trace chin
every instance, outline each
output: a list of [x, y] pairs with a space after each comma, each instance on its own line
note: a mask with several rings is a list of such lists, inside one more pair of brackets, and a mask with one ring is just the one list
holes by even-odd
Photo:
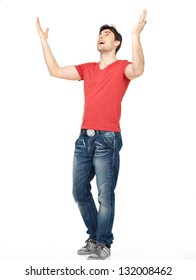
[[100, 53], [102, 50], [98, 47], [97, 48], [97, 49]]

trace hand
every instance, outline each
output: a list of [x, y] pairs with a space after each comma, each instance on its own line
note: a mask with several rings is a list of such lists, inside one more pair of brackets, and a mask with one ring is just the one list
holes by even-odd
[[45, 32], [43, 31], [38, 17], [37, 16], [36, 24], [37, 30], [40, 37], [40, 39], [44, 39], [47, 40], [48, 39], [48, 35], [49, 29], [48, 27]]
[[144, 9], [141, 14], [139, 18], [137, 23], [136, 24], [133, 28], [132, 31], [132, 35], [137, 35], [139, 36], [145, 25], [147, 21], [147, 11]]

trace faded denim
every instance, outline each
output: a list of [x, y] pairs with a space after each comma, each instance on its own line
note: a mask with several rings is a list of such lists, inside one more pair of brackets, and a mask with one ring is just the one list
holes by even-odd
[[[98, 243], [102, 243], [110, 247], [113, 242], [113, 236], [112, 229], [114, 220], [115, 208], [115, 187], [116, 187], [119, 170], [119, 166], [120, 160], [119, 153], [122, 146], [121, 132], [97, 132], [93, 137], [86, 136], [81, 133], [75, 144], [75, 148], [73, 166], [73, 195], [74, 199], [77, 203], [84, 222], [87, 228], [87, 232], [90, 238], [94, 240]], [[99, 210], [96, 206], [91, 191], [91, 182], [95, 175], [96, 179], [98, 193]]]

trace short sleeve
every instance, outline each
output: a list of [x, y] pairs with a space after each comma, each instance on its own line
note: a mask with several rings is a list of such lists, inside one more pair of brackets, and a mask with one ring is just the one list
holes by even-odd
[[76, 69], [78, 72], [81, 78], [82, 81], [84, 78], [84, 71], [83, 67], [84, 69], [83, 64], [79, 64], [81, 65], [75, 65]]

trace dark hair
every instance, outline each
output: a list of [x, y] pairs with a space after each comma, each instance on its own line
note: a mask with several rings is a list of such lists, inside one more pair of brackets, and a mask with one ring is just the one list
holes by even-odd
[[117, 30], [115, 27], [116, 26], [106, 24], [101, 27], [100, 28], [99, 32], [100, 34], [103, 30], [108, 29], [114, 34], [115, 38], [115, 40], [120, 42], [119, 46], [116, 48], [116, 53], [117, 53], [121, 46], [122, 42], [122, 36]]

